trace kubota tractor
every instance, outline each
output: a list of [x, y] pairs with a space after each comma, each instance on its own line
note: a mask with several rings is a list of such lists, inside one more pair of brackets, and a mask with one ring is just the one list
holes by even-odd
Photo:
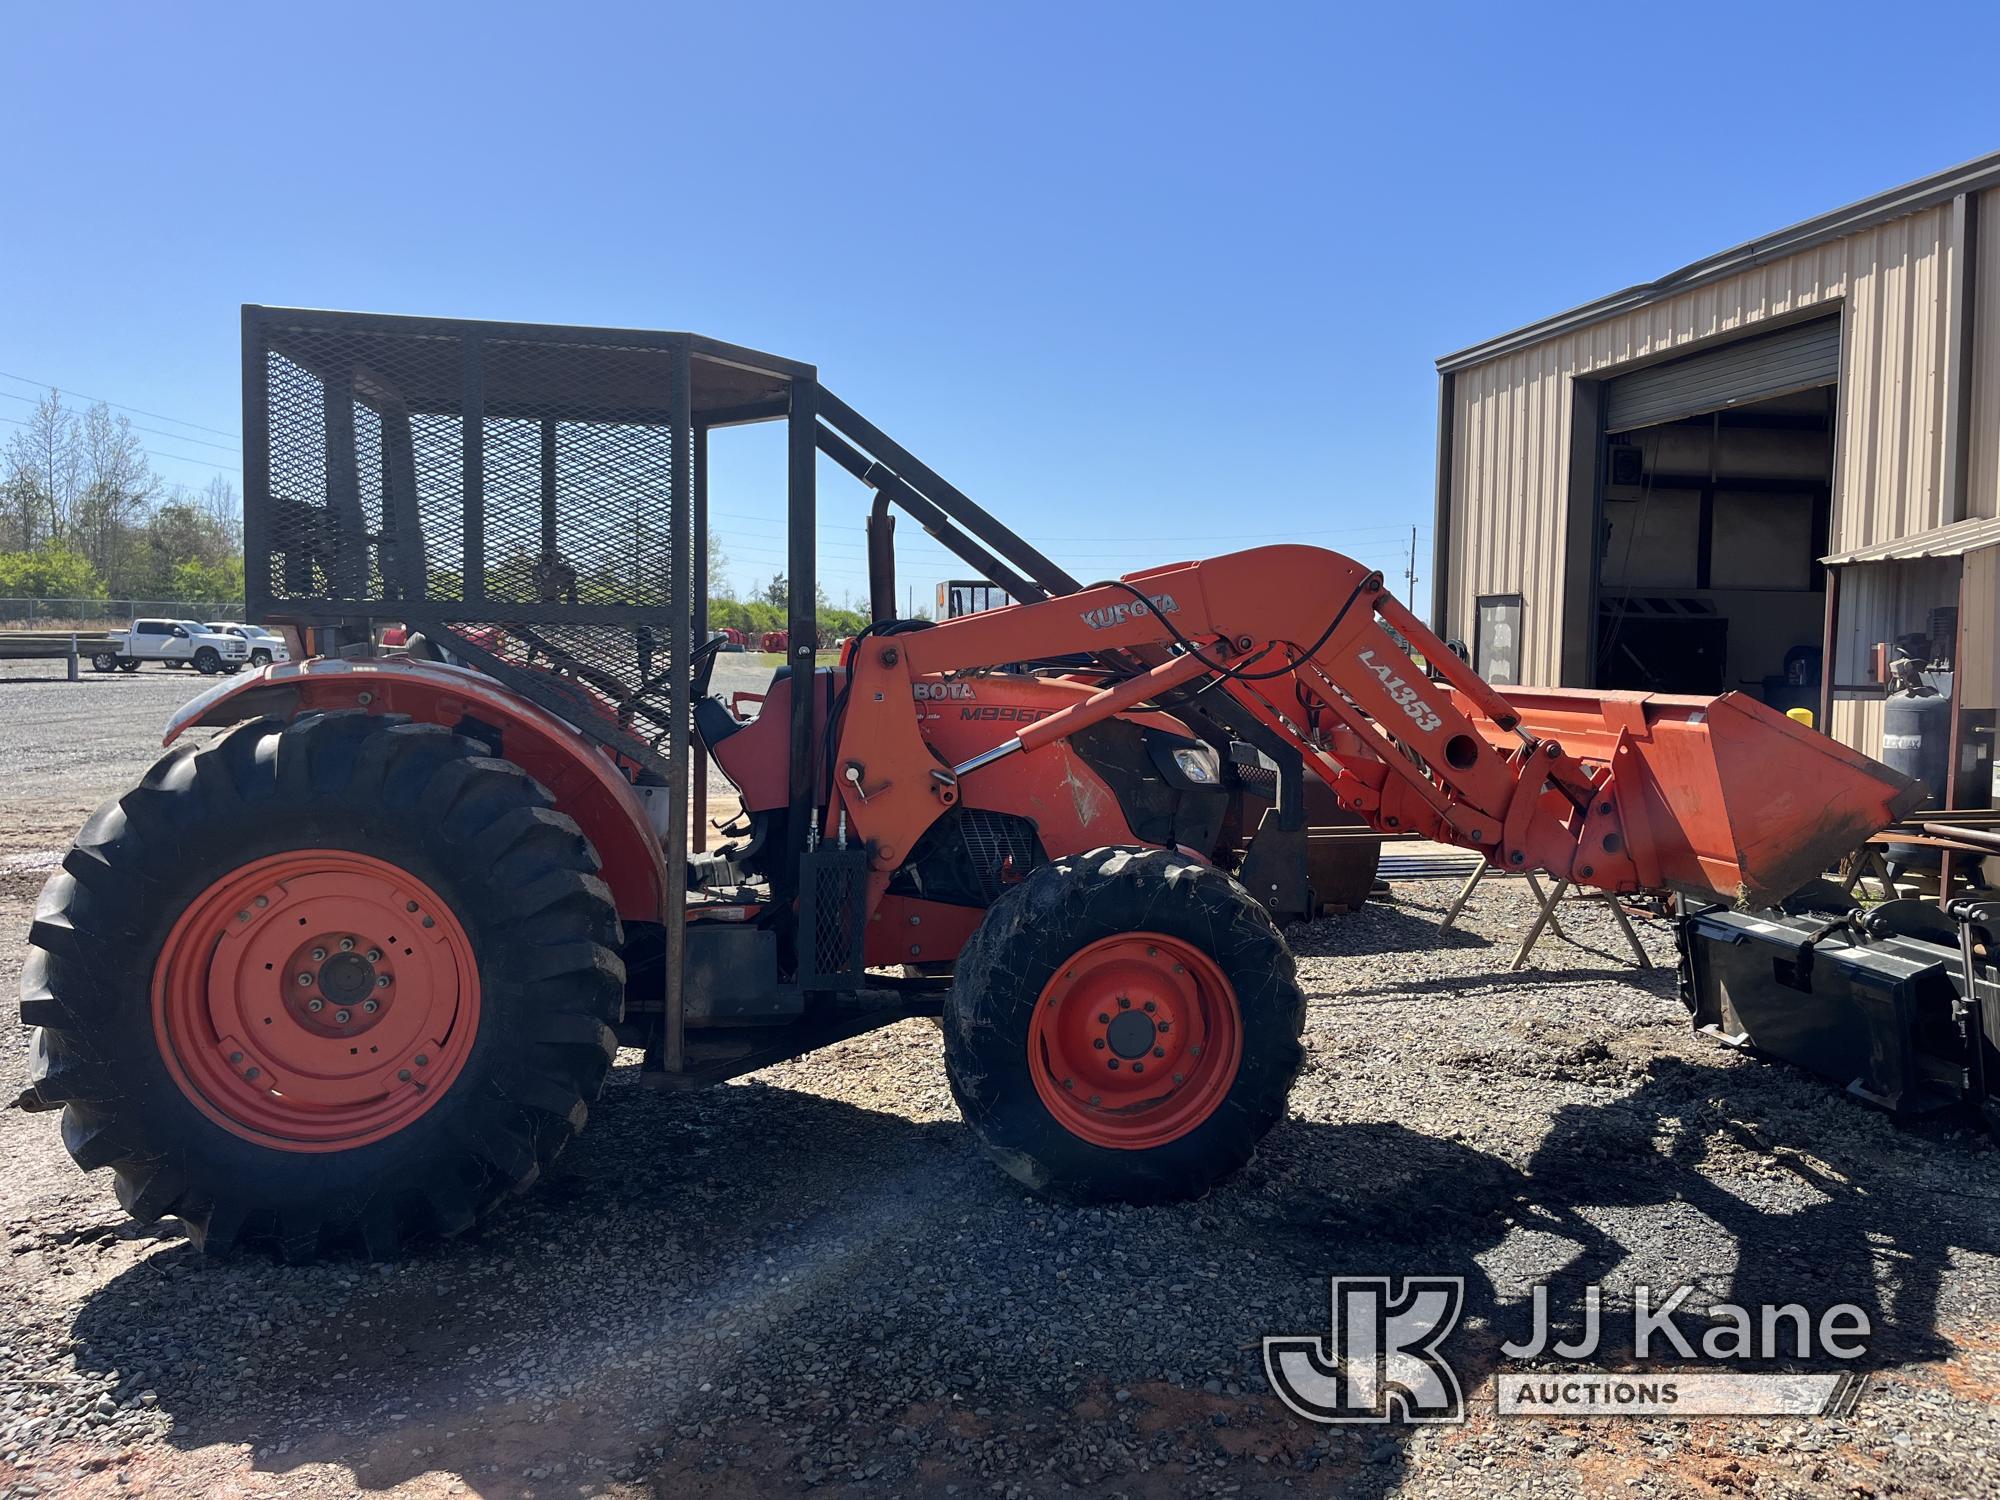
[[[389, 1254], [413, 1234], [456, 1232], [539, 1173], [582, 1126], [621, 1041], [678, 1087], [714, 1082], [911, 1015], [941, 1014], [946, 1066], [965, 1118], [997, 1163], [1034, 1190], [1074, 1199], [1160, 1200], [1200, 1194], [1242, 1164], [1286, 1108], [1305, 1010], [1278, 921], [1315, 910], [1307, 786], [1332, 817], [1463, 845], [1505, 870], [1539, 869], [1605, 891], [1771, 902], [1901, 811], [1906, 780], [1748, 700], [1493, 691], [1355, 561], [1306, 546], [1263, 547], [1082, 586], [830, 393], [811, 367], [695, 336], [249, 308], [243, 317], [249, 617], [287, 623], [311, 650], [195, 698], [167, 726], [168, 756], [89, 821], [37, 908], [22, 1013], [39, 1031], [30, 1106], [62, 1109], [64, 1142], [83, 1168], [110, 1167], [134, 1216], [179, 1215], [197, 1241]], [[716, 649], [704, 620], [708, 446], [737, 424], [786, 424], [792, 652], [747, 718], [706, 692]], [[815, 462], [826, 453], [871, 490], [871, 622], [831, 663], [814, 659]], [[896, 619], [892, 507], [908, 515], [1016, 604], [939, 623]], [[738, 791], [720, 847], [706, 847], [707, 757]], [[398, 649], [373, 645], [387, 621], [408, 627]]]

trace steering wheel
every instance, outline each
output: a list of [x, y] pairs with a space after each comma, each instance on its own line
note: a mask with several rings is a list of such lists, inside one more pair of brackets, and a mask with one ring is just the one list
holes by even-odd
[[705, 697], [716, 658], [728, 643], [728, 636], [718, 635], [698, 646], [691, 654], [690, 659], [692, 691], [696, 697]]

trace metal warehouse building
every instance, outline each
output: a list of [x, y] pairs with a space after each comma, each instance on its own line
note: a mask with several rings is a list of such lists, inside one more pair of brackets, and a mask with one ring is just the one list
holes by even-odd
[[1748, 691], [1781, 708], [1810, 707], [1841, 741], [1881, 754], [1884, 642], [1925, 654], [1928, 679], [1953, 698], [1951, 807], [1989, 804], [2000, 637], [2000, 152], [1762, 238], [1441, 359], [1434, 621], [1471, 647], [1477, 667], [1496, 682], [1676, 692]]

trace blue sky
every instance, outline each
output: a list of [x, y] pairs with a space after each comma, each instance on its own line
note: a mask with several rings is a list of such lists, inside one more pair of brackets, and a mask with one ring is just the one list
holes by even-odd
[[[245, 301], [696, 330], [818, 363], [827, 384], [980, 501], [1087, 578], [1286, 536], [1335, 546], [1399, 574], [1413, 523], [1428, 578], [1437, 355], [1793, 221], [2000, 146], [2000, 108], [1964, 69], [2000, 41], [1994, 6], [1947, 17], [1868, 6], [1431, 6], [1347, 13], [1333, 6], [336, 4], [11, 6], [1, 24], [0, 391], [20, 398], [42, 381], [130, 406], [163, 477], [196, 485], [238, 462], [237, 306]], [[772, 433], [718, 438], [715, 524], [744, 584], [779, 569], [781, 453]], [[832, 593], [862, 596], [862, 489], [832, 470], [823, 479], [823, 577]], [[921, 593], [945, 571], [934, 548], [912, 548], [903, 567]]]

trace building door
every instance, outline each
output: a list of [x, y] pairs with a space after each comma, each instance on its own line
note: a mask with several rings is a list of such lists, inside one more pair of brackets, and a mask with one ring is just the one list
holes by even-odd
[[1834, 316], [1733, 343], [1606, 381], [1597, 395], [1599, 433], [1592, 521], [1594, 607], [1574, 627], [1591, 633], [1577, 654], [1589, 654], [1591, 684], [1600, 688], [1708, 695], [1743, 690], [1780, 709], [1818, 706], [1824, 617], [1824, 567], [1830, 511], [1840, 323]]

